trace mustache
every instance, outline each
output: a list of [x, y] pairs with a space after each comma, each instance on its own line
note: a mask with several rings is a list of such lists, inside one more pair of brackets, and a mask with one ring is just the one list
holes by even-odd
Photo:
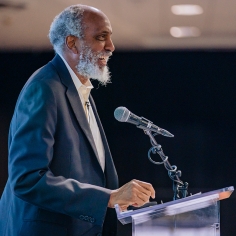
[[108, 51], [104, 51], [106, 52], [101, 52], [96, 55], [99, 57], [108, 57], [112, 56], [112, 52]]

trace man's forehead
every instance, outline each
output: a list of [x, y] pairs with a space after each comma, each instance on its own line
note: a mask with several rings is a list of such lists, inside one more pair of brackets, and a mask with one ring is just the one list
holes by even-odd
[[112, 28], [109, 19], [103, 14], [104, 15], [98, 14], [86, 14], [84, 17], [83, 22], [85, 31], [87, 29], [89, 29], [98, 32], [102, 33], [111, 34], [112, 34]]

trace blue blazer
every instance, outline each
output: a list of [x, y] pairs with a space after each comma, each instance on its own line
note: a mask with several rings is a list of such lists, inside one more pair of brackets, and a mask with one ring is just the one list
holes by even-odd
[[0, 202], [0, 236], [60, 236], [101, 235], [103, 226], [103, 235], [115, 235], [116, 227], [116, 218], [114, 210], [107, 208], [111, 189], [118, 189], [118, 179], [106, 138], [92, 97], [89, 98], [100, 130], [105, 152], [105, 171], [103, 172], [100, 165], [94, 141], [77, 91], [69, 73], [62, 59], [57, 54], [52, 61], [35, 72], [29, 79], [19, 95], [10, 127], [9, 138], [9, 177]]

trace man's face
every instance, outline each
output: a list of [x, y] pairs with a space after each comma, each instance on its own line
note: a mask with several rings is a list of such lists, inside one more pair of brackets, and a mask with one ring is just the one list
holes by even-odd
[[79, 61], [77, 67], [78, 73], [87, 78], [91, 78], [99, 80], [101, 83], [106, 84], [109, 80], [110, 77], [109, 72], [107, 65], [108, 60], [114, 50], [115, 49], [111, 39], [112, 29], [109, 21], [105, 15], [92, 13], [85, 14], [83, 22], [85, 26], [84, 32], [84, 36], [83, 40], [78, 40], [79, 46]]

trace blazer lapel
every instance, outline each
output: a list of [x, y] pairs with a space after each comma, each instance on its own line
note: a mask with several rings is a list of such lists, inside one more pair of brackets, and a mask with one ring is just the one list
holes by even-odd
[[91, 105], [93, 109], [94, 114], [99, 128], [102, 140], [105, 151], [105, 172], [104, 170], [105, 176], [106, 184], [105, 186], [110, 189], [114, 189], [118, 188], [118, 178], [114, 163], [112, 159], [112, 156], [109, 147], [104, 130], [102, 126], [102, 124], [98, 115], [94, 101], [91, 95], [90, 94], [89, 98]]
[[99, 163], [99, 159], [97, 151], [91, 131], [91, 130], [88, 123], [81, 101], [75, 86], [70, 75], [68, 70], [59, 55], [56, 55], [52, 61], [51, 62], [54, 66], [56, 69], [58, 73], [62, 83], [67, 87], [66, 96], [67, 96], [70, 103], [73, 111], [81, 128], [85, 134], [88, 140], [91, 145], [94, 152], [97, 158], [97, 159]]

